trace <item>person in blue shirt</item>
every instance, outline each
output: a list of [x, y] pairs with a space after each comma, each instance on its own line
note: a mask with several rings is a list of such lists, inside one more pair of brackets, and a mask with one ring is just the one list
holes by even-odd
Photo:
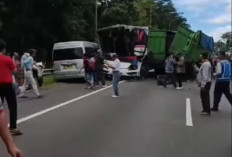
[[37, 84], [33, 76], [33, 71], [32, 73], [34, 63], [33, 54], [33, 52], [31, 52], [31, 56], [29, 53], [24, 53], [23, 57], [22, 55], [21, 64], [22, 64], [21, 66], [24, 70], [24, 83], [22, 87], [21, 86], [21, 91], [19, 97], [22, 98], [27, 98], [27, 96], [25, 96], [25, 92], [27, 87], [31, 84], [34, 91], [34, 94], [35, 92], [37, 98], [41, 98], [42, 97], [39, 92], [38, 89]]
[[232, 96], [230, 92], [230, 88], [231, 72], [231, 63], [226, 59], [226, 55], [225, 52], [221, 51], [220, 54], [220, 61], [217, 63], [215, 76], [217, 77], [215, 86], [214, 91], [214, 104], [212, 109], [210, 110], [214, 111], [218, 111], [219, 109], [219, 104], [221, 100], [222, 94], [224, 94], [230, 103], [231, 105], [232, 103]]

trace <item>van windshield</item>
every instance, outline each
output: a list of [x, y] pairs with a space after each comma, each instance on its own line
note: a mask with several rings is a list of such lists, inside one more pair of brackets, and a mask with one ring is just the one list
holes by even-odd
[[53, 60], [56, 61], [63, 60], [67, 60], [82, 59], [83, 57], [83, 49], [81, 48], [70, 48], [68, 49], [64, 49], [54, 50]]

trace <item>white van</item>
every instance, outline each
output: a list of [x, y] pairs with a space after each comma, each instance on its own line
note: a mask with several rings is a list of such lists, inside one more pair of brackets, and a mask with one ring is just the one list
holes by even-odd
[[59, 80], [60, 79], [84, 78], [85, 76], [85, 72], [83, 68], [83, 55], [86, 53], [95, 53], [96, 50], [98, 45], [96, 43], [85, 41], [71, 41], [69, 42], [62, 42], [54, 44], [52, 56], [54, 67], [54, 71], [55, 79]]

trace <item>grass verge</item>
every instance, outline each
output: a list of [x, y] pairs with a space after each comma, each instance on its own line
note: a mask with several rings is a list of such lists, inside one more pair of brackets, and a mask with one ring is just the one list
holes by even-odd
[[53, 75], [48, 75], [43, 77], [44, 81], [44, 82], [43, 86], [46, 87], [48, 87], [53, 85], [57, 82], [56, 81]]

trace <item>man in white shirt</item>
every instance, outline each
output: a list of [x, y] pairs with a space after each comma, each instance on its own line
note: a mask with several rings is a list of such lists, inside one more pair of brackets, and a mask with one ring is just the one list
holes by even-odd
[[114, 95], [111, 97], [117, 98], [115, 97], [119, 97], [119, 91], [118, 84], [120, 80], [120, 59], [119, 61], [118, 56], [117, 54], [113, 54], [113, 55], [112, 57], [114, 62], [113, 65], [109, 65], [109, 67], [113, 69], [113, 83]]
[[202, 104], [203, 110], [201, 114], [204, 115], [210, 115], [211, 112], [210, 107], [210, 96], [211, 80], [211, 68], [212, 68], [210, 63], [208, 59], [208, 55], [207, 53], [203, 53], [202, 56], [202, 64], [199, 70], [198, 77], [198, 81], [201, 88], [200, 93]]

